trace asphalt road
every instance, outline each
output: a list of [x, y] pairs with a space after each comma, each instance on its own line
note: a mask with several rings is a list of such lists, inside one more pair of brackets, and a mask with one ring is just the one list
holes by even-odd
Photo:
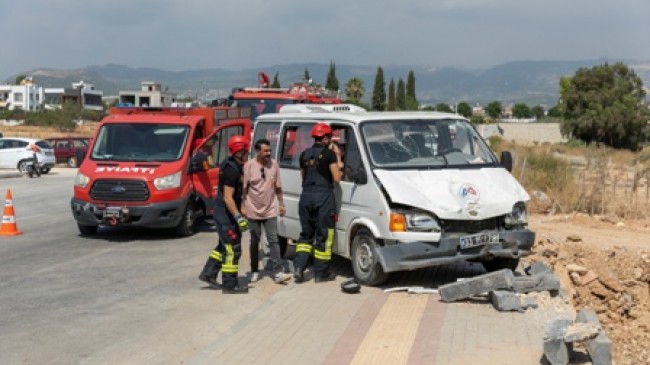
[[[334, 267], [339, 276], [336, 282], [277, 285], [267, 277], [252, 285], [249, 295], [228, 296], [203, 287], [197, 276], [216, 241], [216, 235], [209, 224], [203, 224], [198, 234], [188, 238], [178, 238], [168, 231], [101, 227], [94, 237], [80, 237], [69, 206], [76, 169], [60, 167], [39, 178], [21, 177], [12, 172], [0, 171], [0, 194], [11, 189], [18, 228], [25, 233], [14, 237], [0, 236], [0, 364], [303, 364], [380, 363], [387, 358], [391, 364], [448, 364], [471, 363], [479, 357], [486, 364], [540, 364], [543, 317], [497, 312], [486, 303], [442, 304], [436, 295], [387, 294], [380, 288], [364, 287], [359, 295], [342, 294], [338, 285], [352, 273], [348, 260], [336, 259]], [[392, 275], [387, 287], [411, 285], [429, 287], [483, 273], [482, 265], [463, 264]], [[244, 256], [240, 263], [240, 280], [245, 283], [248, 267], [247, 240], [244, 241]], [[477, 337], [479, 333], [490, 333], [487, 337]], [[463, 361], [462, 353], [472, 357]]]

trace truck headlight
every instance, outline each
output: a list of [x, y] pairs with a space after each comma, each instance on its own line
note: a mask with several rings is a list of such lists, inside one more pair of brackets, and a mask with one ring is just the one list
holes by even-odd
[[441, 227], [435, 218], [427, 214], [421, 213], [397, 213], [393, 212], [390, 216], [390, 225], [389, 227], [391, 231], [406, 231], [429, 232], [441, 232]]
[[510, 228], [518, 226], [527, 225], [528, 222], [527, 217], [527, 211], [526, 206], [524, 202], [518, 202], [514, 204], [511, 212], [505, 215], [505, 224], [506, 228]]
[[79, 187], [81, 188], [85, 188], [88, 184], [90, 182], [90, 178], [87, 176], [79, 172], [77, 172], [74, 182], [74, 185]]
[[154, 186], [159, 190], [165, 190], [179, 187], [181, 179], [181, 171], [173, 174], [158, 178], [154, 179]]

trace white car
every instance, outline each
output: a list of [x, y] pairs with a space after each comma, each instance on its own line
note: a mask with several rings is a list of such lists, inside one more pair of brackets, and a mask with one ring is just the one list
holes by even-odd
[[36, 156], [41, 168], [41, 173], [47, 174], [55, 164], [55, 158], [52, 147], [47, 141], [40, 139], [35, 139], [15, 137], [7, 137], [5, 138], [0, 138], [0, 168], [5, 169], [17, 169], [22, 173], [27, 173], [32, 159]]

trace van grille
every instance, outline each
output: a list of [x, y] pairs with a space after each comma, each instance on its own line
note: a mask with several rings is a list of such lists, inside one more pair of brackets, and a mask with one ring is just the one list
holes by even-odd
[[497, 230], [501, 226], [502, 226], [500, 217], [496, 217], [490, 219], [475, 221], [463, 220], [443, 220], [442, 225], [443, 231], [447, 233], [458, 233], [471, 234], [478, 233], [485, 230]]
[[103, 201], [148, 201], [150, 194], [146, 182], [139, 180], [97, 180], [93, 185], [90, 192], [92, 199]]

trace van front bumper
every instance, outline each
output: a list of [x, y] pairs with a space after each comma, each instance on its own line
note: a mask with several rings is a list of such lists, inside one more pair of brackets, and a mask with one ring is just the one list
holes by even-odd
[[501, 258], [520, 258], [531, 254], [532, 247], [535, 241], [535, 233], [527, 229], [509, 231], [490, 232], [499, 235], [499, 242], [475, 246], [470, 248], [461, 249], [460, 237], [450, 238], [444, 238], [439, 242], [400, 242], [376, 248], [379, 260], [385, 272], [391, 272], [411, 270], [447, 264], [462, 261], [480, 261], [496, 257]]
[[100, 225], [111, 226], [133, 226], [155, 228], [169, 228], [176, 227], [182, 218], [187, 200], [177, 200], [161, 203], [155, 203], [139, 206], [111, 205], [111, 204], [101, 206], [73, 198], [72, 197], [71, 204], [72, 215], [79, 224], [89, 226], [96, 226]]

